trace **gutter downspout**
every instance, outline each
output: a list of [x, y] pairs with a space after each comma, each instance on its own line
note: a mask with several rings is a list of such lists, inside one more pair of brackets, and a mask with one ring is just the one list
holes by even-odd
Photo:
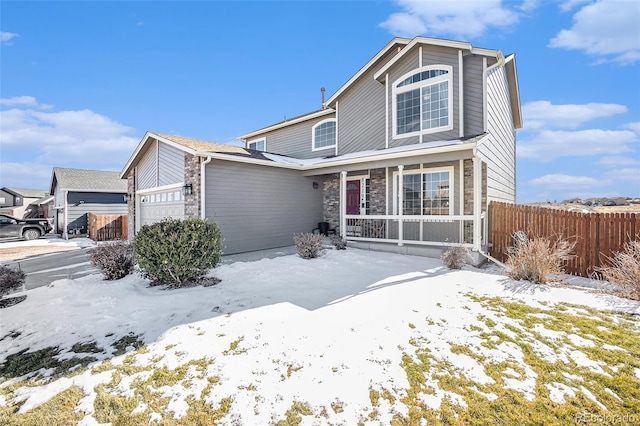
[[64, 206], [63, 215], [64, 221], [63, 236], [65, 240], [68, 240], [68, 194], [69, 190], [65, 190], [64, 193]]
[[[490, 260], [506, 270], [510, 269], [503, 263], [490, 255], [483, 250], [481, 242], [481, 217], [482, 187], [482, 175], [481, 160], [477, 153], [475, 146], [473, 152], [473, 179], [474, 183], [473, 204], [474, 223], [473, 234], [474, 251], [476, 251], [487, 259]], [[479, 191], [475, 190], [478, 188], [480, 189]], [[487, 216], [484, 220], [488, 220]]]
[[200, 219], [206, 219], [206, 213], [205, 209], [206, 205], [205, 200], [205, 175], [206, 165], [212, 161], [212, 157], [209, 155], [205, 161], [201, 162], [200, 179], [201, 179], [200, 186], [201, 193], [200, 194]]

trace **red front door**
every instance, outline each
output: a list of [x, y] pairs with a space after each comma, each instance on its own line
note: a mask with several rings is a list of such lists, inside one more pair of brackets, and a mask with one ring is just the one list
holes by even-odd
[[353, 180], [347, 181], [346, 194], [346, 215], [360, 215], [360, 199], [361, 195], [360, 190], [360, 180]]

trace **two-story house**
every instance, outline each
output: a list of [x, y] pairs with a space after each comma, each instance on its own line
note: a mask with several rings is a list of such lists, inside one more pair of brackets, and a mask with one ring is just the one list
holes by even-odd
[[514, 54], [506, 57], [498, 50], [477, 48], [465, 42], [419, 37], [411, 39], [394, 38], [325, 102], [322, 109], [242, 135], [245, 149], [148, 132], [120, 174], [129, 181], [131, 236], [137, 227], [169, 215], [174, 217], [197, 216], [216, 220], [226, 238], [227, 253], [290, 245], [293, 232], [308, 232], [325, 220], [354, 246], [436, 256], [449, 246], [467, 246], [479, 253], [486, 244], [484, 213], [491, 200], [515, 202], [515, 132], [522, 122]]

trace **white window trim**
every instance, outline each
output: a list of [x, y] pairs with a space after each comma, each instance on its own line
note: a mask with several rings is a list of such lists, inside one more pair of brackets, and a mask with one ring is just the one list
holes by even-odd
[[366, 180], [369, 179], [370, 181], [370, 173], [358, 175], [351, 176], [347, 176], [346, 181], [360, 181], [360, 202], [359, 215], [363, 215], [363, 206], [366, 202]]
[[312, 128], [312, 150], [313, 152], [318, 151], [320, 151], [328, 149], [336, 149], [336, 145], [335, 141], [334, 144], [318, 148], [315, 147], [315, 132], [316, 128], [323, 124], [330, 122], [335, 122], [336, 124], [336, 142], [337, 140], [337, 122], [336, 118], [330, 118], [317, 122]]
[[264, 150], [261, 152], [266, 152], [267, 150], [267, 142], [266, 137], [260, 137], [262, 138], [258, 138], [251, 140], [247, 141], [246, 149], [254, 149], [255, 151], [255, 148], [251, 148], [251, 144], [256, 144], [260, 142], [264, 142]]
[[[455, 185], [454, 166], [441, 166], [443, 167], [426, 168], [403, 170], [403, 176], [430, 173], [435, 173], [444, 171], [448, 171], [450, 176], [449, 203], [449, 211], [448, 215], [454, 215], [455, 193], [454, 189]], [[393, 214], [398, 216], [398, 176], [399, 172], [394, 170], [393, 175]], [[424, 191], [423, 187], [420, 191]], [[421, 184], [422, 186], [422, 179]]]
[[[397, 139], [434, 133], [451, 130], [453, 129], [453, 98], [454, 94], [453, 85], [453, 67], [448, 65], [431, 65], [415, 69], [403, 75], [394, 81], [392, 85], [392, 138]], [[409, 91], [443, 82], [448, 80], [449, 84], [448, 108], [449, 114], [449, 125], [435, 128], [426, 129], [408, 133], [397, 134], [397, 94]], [[397, 88], [397, 84], [409, 77], [420, 72], [438, 69], [448, 70], [447, 74], [424, 80]]]

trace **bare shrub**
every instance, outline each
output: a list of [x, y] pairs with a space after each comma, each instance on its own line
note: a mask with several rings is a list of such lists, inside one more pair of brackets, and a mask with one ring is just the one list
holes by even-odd
[[559, 274], [564, 273], [563, 262], [574, 257], [572, 253], [576, 243], [559, 238], [552, 240], [548, 238], [542, 238], [530, 239], [518, 238], [515, 246], [509, 248], [506, 264], [509, 268], [508, 274], [510, 278], [517, 280], [526, 280], [541, 284], [546, 283], [552, 274]]
[[14, 269], [5, 265], [0, 267], [0, 299], [3, 296], [19, 290], [21, 289], [26, 279], [26, 275], [23, 270], [18, 269]]
[[334, 245], [337, 250], [345, 250], [347, 246], [347, 243], [345, 239], [338, 235], [332, 235], [330, 238], [331, 243]]
[[461, 269], [463, 266], [471, 261], [469, 254], [468, 249], [464, 247], [454, 247], [444, 252], [441, 259], [448, 269]]
[[295, 245], [297, 254], [304, 259], [310, 259], [319, 257], [323, 249], [324, 236], [320, 234], [305, 233], [294, 234], [293, 238]]
[[134, 251], [133, 246], [130, 242], [124, 241], [114, 241], [102, 244], [88, 251], [89, 259], [94, 266], [101, 270], [106, 280], [116, 280], [124, 277], [129, 274], [133, 273], [134, 267]]
[[640, 241], [637, 240], [626, 243], [621, 252], [615, 252], [612, 258], [607, 258], [611, 266], [598, 268], [604, 279], [620, 287], [626, 297], [636, 300], [640, 300]]

